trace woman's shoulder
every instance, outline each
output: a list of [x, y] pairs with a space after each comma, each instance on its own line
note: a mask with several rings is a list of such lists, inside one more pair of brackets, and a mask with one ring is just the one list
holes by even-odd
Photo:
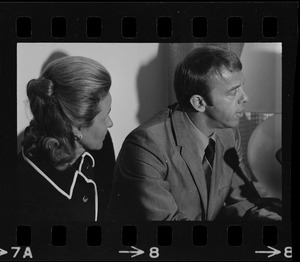
[[40, 186], [41, 181], [39, 177], [37, 169], [38, 169], [40, 165], [34, 160], [30, 158], [25, 157], [24, 153], [20, 152], [17, 156], [17, 179], [16, 181], [18, 185], [18, 190], [22, 192], [27, 195], [29, 194], [29, 195], [34, 191], [38, 190], [42, 190]]
[[[28, 162], [26, 162], [23, 154], [25, 154], [22, 151], [18, 153], [17, 158], [17, 174], [20, 175], [23, 173], [28, 173], [29, 171], [33, 171]], [[21, 176], [20, 178], [22, 178]]]

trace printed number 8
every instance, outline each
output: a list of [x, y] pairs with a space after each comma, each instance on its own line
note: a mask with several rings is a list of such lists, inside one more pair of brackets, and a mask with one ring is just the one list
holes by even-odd
[[151, 247], [150, 250], [149, 256], [152, 258], [158, 258], [159, 256], [159, 248], [155, 247]]
[[284, 250], [284, 256], [287, 258], [292, 258], [292, 247], [286, 247]]

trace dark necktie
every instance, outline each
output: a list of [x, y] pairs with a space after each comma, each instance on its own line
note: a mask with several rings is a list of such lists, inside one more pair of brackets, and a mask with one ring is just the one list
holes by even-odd
[[215, 143], [213, 139], [211, 137], [209, 140], [209, 143], [205, 150], [205, 153], [203, 161], [203, 167], [205, 174], [206, 181], [207, 187], [208, 197], [209, 195], [211, 182], [211, 178], [213, 169], [214, 156], [215, 152]]

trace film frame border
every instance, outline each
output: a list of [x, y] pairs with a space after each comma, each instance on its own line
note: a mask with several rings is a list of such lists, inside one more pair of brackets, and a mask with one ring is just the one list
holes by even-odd
[[[297, 22], [297, 12], [298, 4], [294, 2], [284, 3], [193, 3], [184, 3], [32, 3], [0, 3], [0, 27], [2, 34], [0, 57], [0, 76], [5, 86], [9, 86], [9, 90], [1, 89], [1, 116], [5, 123], [9, 123], [8, 132], [4, 131], [1, 136], [5, 138], [6, 152], [2, 156], [5, 171], [10, 169], [14, 162], [15, 148], [10, 146], [15, 144], [15, 138], [16, 122], [12, 122], [11, 115], [16, 115], [16, 109], [12, 106], [16, 105], [16, 43], [33, 42], [84, 42], [89, 43], [120, 42], [133, 43], [158, 42], [162, 43], [177, 42], [281, 42], [283, 53], [283, 77], [282, 81], [284, 88], [283, 97], [283, 133], [282, 137], [283, 151], [283, 204], [283, 222], [269, 224], [265, 226], [277, 226], [278, 243], [275, 247], [283, 252], [277, 259], [291, 259], [282, 254], [292, 255], [286, 248], [291, 246], [291, 197], [290, 193], [291, 179], [291, 136], [293, 113], [293, 89], [295, 85], [296, 49], [298, 39]], [[154, 247], [159, 247], [160, 256], [155, 259], [160, 260], [169, 259], [173, 260], [214, 259], [249, 259], [260, 260], [266, 258], [258, 255], [252, 251], [263, 248], [263, 243], [261, 235], [263, 227], [260, 223], [237, 224], [242, 227], [244, 243], [239, 247], [239, 251], [234, 253], [236, 246], [229, 247], [223, 243], [228, 241], [227, 236], [228, 225], [212, 223], [187, 222], [183, 223], [150, 222], [144, 224], [136, 225], [138, 234], [137, 246], [144, 250]], [[31, 228], [31, 247], [33, 254], [33, 260], [42, 258], [75, 260], [82, 259], [107, 259], [128, 260], [131, 256], [122, 256], [115, 251], [123, 249], [120, 230], [123, 225], [117, 224], [101, 225], [102, 231], [102, 240], [100, 246], [86, 248], [82, 241], [86, 240], [86, 229], [93, 224], [89, 223], [71, 223], [67, 225], [67, 233], [71, 240], [65, 247], [69, 251], [58, 249], [54, 246], [49, 246], [49, 236], [52, 225], [44, 222]], [[207, 227], [208, 244], [201, 248], [190, 245], [190, 241], [178, 242], [182, 235], [190, 234], [191, 228], [198, 225]], [[16, 225], [12, 222], [8, 225], [1, 224], [1, 245], [5, 242], [4, 248], [17, 246], [16, 235]], [[158, 246], [156, 231], [158, 226], [172, 226], [172, 246]], [[66, 27], [65, 37], [52, 37], [51, 32], [51, 22], [52, 17], [66, 17]], [[207, 21], [207, 34], [203, 37], [193, 37], [191, 22], [193, 17], [205, 17]], [[86, 20], [90, 17], [101, 17], [101, 33], [99, 37], [87, 37], [86, 32]], [[161, 17], [171, 17], [172, 23], [172, 34], [168, 37], [158, 37], [156, 20]], [[135, 17], [137, 21], [136, 37], [122, 37], [122, 22], [123, 17]], [[242, 17], [242, 33], [240, 37], [228, 37], [227, 23], [229, 17]], [[277, 35], [272, 37], [264, 37], [263, 33], [262, 22], [265, 17], [277, 17]], [[16, 35], [16, 20], [20, 17], [30, 17], [31, 31], [29, 36], [20, 37]], [[2, 191], [9, 197], [9, 191], [13, 184], [9, 177], [9, 171], [3, 177], [8, 186]], [[256, 241], [260, 241], [257, 248], [248, 249]], [[112, 232], [116, 236], [120, 234], [120, 239], [110, 238]], [[224, 244], [222, 253], [214, 251], [220, 249], [220, 244]], [[20, 253], [24, 250], [23, 257], [27, 248], [21, 246]], [[140, 257], [152, 261], [155, 257]], [[9, 217], [9, 211], [4, 216], [4, 220]], [[210, 241], [210, 235], [214, 237], [214, 242]], [[74, 252], [79, 245], [83, 248]], [[15, 257], [10, 256], [11, 260], [19, 258]], [[140, 234], [149, 238], [139, 237]], [[8, 115], [8, 111], [13, 113]]]

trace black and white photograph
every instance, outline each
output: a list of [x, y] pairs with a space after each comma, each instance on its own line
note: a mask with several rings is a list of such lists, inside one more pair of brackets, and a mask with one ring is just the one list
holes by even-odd
[[210, 221], [224, 219], [230, 221], [241, 220], [282, 220], [281, 114], [282, 43], [190, 43], [184, 44], [138, 43], [130, 44], [20, 43], [18, 47], [18, 154], [19, 208], [21, 220], [38, 221], [45, 220], [62, 222], [75, 221], [100, 221], [104, 219], [128, 222], [151, 221]]
[[187, 3], [134, 3], [74, 3], [73, 10], [70, 4], [0, 4], [0, 57], [2, 140], [2, 151], [0, 237], [0, 261], [30, 260], [75, 261], [130, 261], [136, 259], [143, 261], [265, 261], [271, 259], [288, 261], [292, 260], [292, 159], [294, 104], [294, 87], [296, 83], [297, 32], [295, 4]]

